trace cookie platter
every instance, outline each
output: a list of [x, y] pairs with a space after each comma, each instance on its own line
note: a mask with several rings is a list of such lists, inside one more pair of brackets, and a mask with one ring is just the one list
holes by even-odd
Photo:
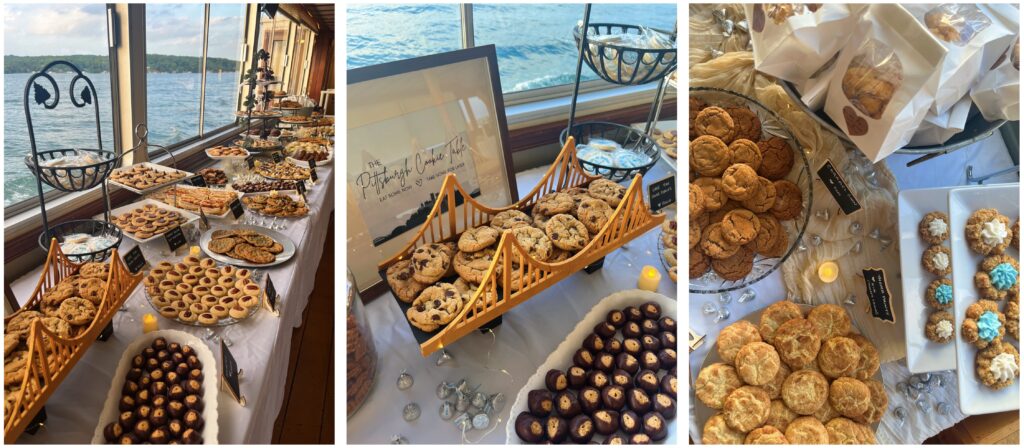
[[126, 167], [118, 168], [111, 171], [111, 176], [115, 175], [119, 172], [131, 169], [149, 169], [160, 172], [180, 175], [181, 177], [163, 182], [141, 189], [122, 183], [111, 178], [106, 179], [108, 182], [139, 195], [146, 194], [172, 184], [178, 183], [192, 175], [192, 173], [161, 165], [150, 162], [143, 162]]
[[[132, 359], [160, 338], [167, 342], [192, 347], [202, 367], [202, 406], [201, 415], [203, 422], [200, 432], [203, 444], [217, 444], [219, 428], [218, 420], [219, 414], [218, 410], [219, 378], [217, 362], [212, 352], [204, 342], [195, 336], [178, 330], [156, 330], [139, 336], [126, 347], [121, 357], [114, 375], [91, 442], [93, 444], [109, 444], [104, 434], [105, 427], [112, 422], [118, 422], [120, 413], [119, 404], [129, 371], [132, 367]], [[157, 426], [149, 429], [156, 430]]]
[[[115, 248], [109, 262], [109, 273], [106, 279], [104, 292], [96, 308], [94, 320], [83, 331], [72, 338], [63, 338], [51, 332], [38, 320], [32, 323], [27, 337], [30, 344], [27, 357], [29, 367], [21, 371], [21, 388], [9, 387], [6, 397], [12, 400], [9, 405], [5, 405], [4, 435], [5, 443], [14, 444], [49, 398], [75, 366], [91, 345], [109, 325], [114, 315], [142, 279], [142, 274], [131, 275]], [[40, 309], [46, 294], [52, 289], [43, 285], [58, 285], [65, 279], [78, 272], [81, 266], [68, 260], [61, 250], [57, 240], [52, 238], [46, 262], [39, 281], [30, 299], [19, 310], [5, 318], [5, 329], [15, 319], [27, 312]], [[55, 367], [44, 373], [41, 367], [44, 363], [41, 359], [51, 359], [50, 365]]]
[[[978, 187], [958, 188], [949, 191], [950, 238], [952, 257], [952, 277], [954, 297], [953, 313], [955, 320], [956, 371], [961, 411], [968, 416], [1015, 410], [1020, 408], [1019, 356], [1018, 361], [1018, 375], [1009, 386], [996, 390], [987, 387], [979, 380], [976, 367], [976, 357], [980, 350], [965, 340], [962, 328], [968, 307], [978, 301], [979, 294], [974, 277], [985, 257], [975, 252], [969, 247], [965, 231], [968, 220], [975, 211], [988, 208], [996, 209], [1001, 214], [1009, 218], [1011, 224], [1020, 218], [1019, 183]], [[1019, 260], [1019, 249], [1010, 244], [1004, 254]], [[999, 310], [1003, 310], [1009, 298], [996, 302]], [[1006, 343], [1014, 339], [1007, 331], [1003, 339]]]
[[[419, 344], [422, 356], [426, 356], [454, 342], [473, 331], [498, 319], [505, 313], [544, 289], [587, 267], [597, 268], [605, 255], [663, 223], [665, 219], [665, 213], [652, 213], [644, 200], [642, 177], [637, 173], [628, 187], [618, 193], [618, 203], [598, 233], [593, 234], [581, 249], [567, 258], [551, 262], [539, 261], [513, 235], [513, 230], [503, 230], [493, 246], [494, 254], [480, 278], [479, 283], [466, 292], [463, 301], [454, 305], [454, 311], [448, 311], [432, 332], [423, 332], [406, 319], [413, 335]], [[576, 157], [574, 137], [569, 136], [555, 161], [531, 192], [517, 203], [501, 208], [492, 208], [475, 201], [458, 182], [455, 174], [447, 173], [433, 207], [416, 234], [398, 253], [378, 264], [378, 272], [382, 280], [392, 288], [387, 271], [401, 262], [408, 264], [415, 251], [429, 245], [449, 245], [453, 248], [465, 229], [490, 225], [492, 218], [501, 213], [521, 213], [532, 208], [545, 195], [578, 187], [585, 189], [593, 182], [611, 182], [585, 172]], [[420, 297], [410, 298], [408, 302], [401, 300], [395, 290], [390, 290], [405, 317]], [[454, 201], [458, 194], [467, 199], [459, 206], [449, 206], [449, 201]], [[419, 312], [437, 316], [433, 308]], [[453, 216], [441, 210], [455, 210]], [[441, 291], [453, 286], [441, 284]], [[446, 273], [441, 281], [451, 277]], [[546, 235], [542, 240], [551, 243]]]
[[[774, 173], [766, 180], [793, 184], [799, 189], [801, 206], [798, 215], [787, 214], [785, 219], [776, 217], [788, 240], [769, 256], [754, 251], [750, 271], [741, 278], [734, 280], [729, 280], [718, 274], [714, 268], [710, 257], [705, 257], [708, 266], [703, 269], [703, 273], [694, 277], [692, 272], [689, 282], [689, 292], [701, 294], [713, 294], [741, 289], [758, 282], [777, 270], [792, 255], [804, 235], [811, 215], [813, 174], [803, 148], [793, 133], [789, 131], [780, 117], [752, 98], [733, 92], [716, 88], [694, 87], [689, 90], [691, 101], [697, 101], [709, 107], [714, 106], [722, 108], [746, 108], [753, 112], [760, 123], [761, 134], [760, 139], [766, 141], [771, 140], [785, 144], [792, 152], [792, 165], [788, 173]], [[722, 211], [716, 210], [707, 214], [714, 216]], [[691, 268], [696, 257], [690, 255]], [[699, 243], [691, 251], [700, 249]], [[761, 178], [762, 170], [758, 169], [757, 173]], [[774, 207], [768, 213], [774, 215]], [[691, 172], [691, 183], [695, 180]], [[729, 198], [728, 203], [737, 202]], [[760, 148], [762, 142], [756, 142]], [[709, 221], [708, 225], [715, 224]]]
[[900, 191], [898, 199], [900, 247], [900, 261], [902, 288], [906, 293], [903, 301], [904, 319], [907, 355], [906, 362], [909, 371], [913, 374], [956, 369], [956, 350], [953, 342], [941, 344], [930, 340], [925, 336], [925, 330], [929, 317], [938, 310], [931, 307], [925, 299], [925, 295], [930, 283], [938, 277], [926, 271], [922, 266], [922, 255], [931, 244], [922, 239], [919, 233], [919, 224], [927, 213], [938, 211], [948, 216], [949, 210], [948, 194], [952, 187]]
[[283, 250], [279, 253], [275, 255], [275, 259], [271, 262], [262, 264], [235, 258], [222, 254], [210, 250], [209, 245], [213, 238], [213, 233], [217, 231], [212, 229], [204, 233], [200, 239], [200, 246], [206, 254], [218, 262], [234, 266], [252, 268], [257, 268], [274, 266], [285, 262], [289, 260], [295, 255], [296, 249], [295, 244], [286, 236], [278, 232], [262, 227], [250, 225], [232, 225], [219, 230], [234, 230], [251, 231], [269, 237], [283, 246]]
[[[234, 195], [232, 200], [241, 198], [241, 193], [236, 191], [220, 188], [198, 187], [189, 185], [179, 184], [151, 194], [146, 198], [169, 205], [168, 201], [177, 204], [176, 208], [185, 210], [194, 214], [198, 213], [198, 205], [194, 211], [185, 206], [182, 200], [177, 196], [179, 192], [184, 193], [189, 193], [219, 195], [223, 194]], [[220, 213], [206, 212], [204, 205], [204, 213], [208, 218], [225, 219], [233, 218], [230, 208], [230, 201], [223, 201], [224, 211]]]
[[[160, 306], [154, 301], [154, 297], [150, 292], [149, 288], [143, 287], [143, 293], [147, 301], [157, 314], [165, 318], [184, 325], [200, 327], [220, 327], [227, 326], [239, 323], [250, 318], [257, 313], [260, 307], [263, 296], [262, 286], [256, 294], [257, 304], [247, 307], [247, 313], [242, 317], [225, 316], [216, 319], [215, 323], [208, 323], [200, 322], [198, 314], [196, 315], [196, 319], [191, 321], [183, 319], [177, 316], [171, 317], [164, 314]], [[261, 285], [264, 274], [257, 270], [252, 270], [250, 279], [257, 285]], [[214, 266], [214, 269], [223, 269], [228, 264], [218, 263]], [[208, 313], [210, 306], [205, 304]]]
[[[696, 420], [696, 425], [691, 425], [691, 429], [696, 428], [702, 432], [706, 422], [720, 411], [709, 407], [702, 401], [697, 398], [695, 385], [699, 374], [706, 367], [716, 363], [724, 362], [716, 349], [717, 341], [706, 340], [706, 344], [711, 344], [705, 357], [699, 369], [691, 371], [690, 400], [694, 409], [692, 419]], [[762, 308], [746, 315], [732, 322], [747, 321], [757, 326], [761, 319], [762, 314], [766, 308]], [[815, 306], [803, 304], [797, 304], [806, 319], [807, 313]], [[695, 444], [703, 444], [703, 433], [690, 434]], [[881, 369], [877, 369], [871, 379], [883, 382]], [[880, 421], [870, 425], [873, 432], [877, 432]], [[861, 334], [855, 326], [851, 326], [851, 334]]]
[[[151, 199], [142, 199], [142, 200], [120, 207], [111, 211], [111, 217], [113, 218], [140, 208], [149, 205], [165, 210], [175, 212], [181, 215], [186, 221], [178, 225], [183, 228], [187, 225], [194, 222], [199, 219], [199, 216], [191, 212], [168, 205], [162, 202]], [[165, 232], [160, 233], [147, 238], [140, 239], [132, 233], [121, 231], [124, 235], [140, 244], [144, 244], [156, 240], [163, 238]], [[94, 217], [97, 219], [103, 219], [101, 214]], [[171, 230], [171, 227], [166, 230]]]
[[[553, 369], [563, 369], [573, 364], [574, 353], [583, 345], [586, 338], [592, 333], [595, 326], [605, 321], [610, 311], [632, 306], [639, 306], [646, 302], [653, 302], [661, 306], [661, 315], [671, 317], [676, 315], [677, 301], [661, 294], [640, 290], [628, 290], [615, 293], [604, 298], [593, 307], [548, 357], [545, 361], [525, 383], [518, 393], [511, 408], [510, 418], [506, 423], [506, 444], [526, 444], [516, 433], [516, 416], [528, 410], [528, 395], [531, 390], [544, 389], [546, 372]], [[668, 419], [666, 438], [655, 443], [675, 446], [678, 441], [678, 416], [685, 415], [684, 410], [677, 410], [677, 417]], [[605, 436], [595, 435], [593, 442]], [[622, 436], [622, 430], [615, 433]], [[667, 366], [664, 370], [670, 370]]]

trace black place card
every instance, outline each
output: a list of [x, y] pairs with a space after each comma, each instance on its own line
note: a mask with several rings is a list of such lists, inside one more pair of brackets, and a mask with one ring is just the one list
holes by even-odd
[[306, 192], [306, 190], [305, 182], [300, 180], [299, 181], [295, 181], [296, 190], [300, 193], [305, 197]]
[[247, 167], [251, 170], [254, 169], [255, 157], [256, 156], [250, 155], [245, 159]]
[[205, 179], [202, 175], [198, 174], [194, 176], [186, 179], [186, 183], [193, 186], [198, 187], [208, 187], [207, 183]]
[[164, 234], [164, 237], [167, 243], [169, 248], [172, 252], [182, 246], [187, 245], [187, 240], [185, 236], [181, 227], [177, 226]]
[[208, 218], [205, 214], [205, 213], [202, 207], [199, 207], [199, 212], [200, 222], [203, 230], [205, 231], [210, 229], [210, 226]]
[[675, 179], [674, 175], [669, 176], [648, 185], [648, 194], [652, 211], [656, 212], [676, 202]]
[[266, 281], [264, 287], [265, 302], [270, 311], [277, 312], [276, 304], [278, 297], [276, 289], [272, 281], [271, 277], [268, 272], [266, 277]]
[[827, 160], [817, 172], [819, 178], [839, 205], [844, 214], [849, 215], [861, 209], [861, 205], [846, 182], [830, 160]]
[[311, 159], [307, 161], [308, 166], [311, 170], [315, 170], [317, 161], [313, 159]]
[[272, 158], [275, 163], [280, 163], [283, 159], [283, 155], [279, 152], [273, 152], [272, 154]]
[[318, 179], [318, 177], [316, 169], [315, 164], [310, 167], [310, 180], [315, 183]]
[[863, 269], [863, 274], [871, 315], [877, 319], [890, 323], [895, 323], [895, 317], [892, 302], [892, 296], [887, 283], [884, 270], [876, 268]]
[[240, 201], [241, 200], [237, 198], [230, 203], [230, 209], [234, 219], [238, 219], [240, 217], [244, 214], [244, 210]]
[[240, 376], [241, 372], [238, 367], [237, 362], [222, 339], [221, 342], [222, 366], [221, 373], [221, 377], [223, 384], [227, 387], [230, 394], [244, 407], [246, 403], [244, 397], [241, 393], [240, 386]]
[[146, 260], [141, 250], [141, 246], [137, 245], [129, 251], [123, 257], [126, 266], [132, 274], [140, 272], [146, 266]]

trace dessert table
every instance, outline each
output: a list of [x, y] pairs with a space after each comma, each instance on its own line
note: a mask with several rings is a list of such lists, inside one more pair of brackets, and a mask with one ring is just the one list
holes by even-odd
[[[277, 317], [263, 309], [242, 323], [214, 329], [211, 338], [204, 328], [183, 325], [158, 316], [159, 328], [180, 330], [203, 338], [218, 359], [220, 338], [230, 342], [230, 349], [244, 375], [240, 378], [241, 390], [247, 404], [242, 408], [225, 390], [218, 393], [219, 429], [218, 442], [224, 444], [268, 444], [271, 440], [273, 427], [284, 398], [292, 330], [302, 324], [301, 318], [314, 284], [315, 268], [321, 258], [334, 205], [334, 165], [317, 167], [320, 181], [306, 194], [310, 213], [301, 219], [289, 219], [287, 229], [279, 230], [296, 244], [296, 255], [285, 263], [259, 271], [271, 276], [279, 296]], [[125, 302], [125, 310], [113, 317], [114, 333], [106, 342], [95, 342], [48, 401], [46, 407], [48, 419], [44, 428], [34, 435], [22, 434], [19, 443], [47, 444], [88, 443], [91, 439], [118, 363], [126, 347], [142, 333], [142, 316], [147, 313], [158, 314], [147, 301], [141, 284]], [[143, 245], [143, 252], [151, 266], [165, 259], [180, 259], [182, 255], [170, 256], [162, 238]], [[17, 279], [12, 286], [15, 296], [24, 299], [29, 297], [39, 278], [41, 267]], [[235, 223], [229, 219], [210, 219], [211, 228], [216, 229]], [[119, 249], [120, 254], [126, 253], [137, 244], [126, 237]]]
[[[347, 442], [366, 444], [388, 443], [393, 435], [400, 435], [412, 443], [456, 443], [462, 442], [502, 444], [506, 441], [505, 426], [517, 392], [549, 355], [593, 306], [606, 296], [621, 290], [635, 288], [642, 266], [657, 266], [663, 275], [656, 292], [672, 298], [676, 297], [676, 285], [661, 268], [660, 255], [657, 248], [661, 228], [655, 228], [606, 256], [603, 268], [591, 274], [578, 272], [545, 290], [503, 315], [503, 323], [490, 333], [474, 332], [446, 348], [453, 359], [439, 366], [435, 365], [439, 354], [424, 358], [394, 297], [388, 292], [366, 304], [366, 314], [380, 359], [375, 382], [367, 400], [347, 423]], [[464, 378], [488, 394], [503, 393], [507, 404], [492, 420], [488, 429], [467, 431], [465, 440], [452, 422], [443, 420], [438, 412], [442, 402], [434, 393], [442, 381], [456, 382]], [[516, 176], [520, 196], [526, 195], [542, 177], [547, 166], [519, 172]], [[672, 173], [664, 161], [659, 161], [642, 179], [645, 186]], [[415, 402], [421, 407], [421, 417], [411, 422], [402, 419], [403, 406]], [[410, 389], [398, 390], [395, 382], [403, 371], [413, 376], [414, 384]], [[675, 205], [665, 211], [672, 219]], [[671, 423], [678, 428], [678, 418]]]
[[[950, 371], [943, 374], [944, 384], [942, 388], [932, 388], [932, 393], [923, 395], [928, 406], [926, 413], [920, 410], [913, 400], [897, 391], [896, 385], [910, 376], [904, 359], [882, 364], [881, 370], [889, 401], [889, 410], [879, 425], [876, 435], [879, 444], [918, 444], [967, 417], [960, 412], [955, 375]], [[1014, 166], [1000, 133], [996, 133], [991, 137], [958, 151], [909, 168], [905, 164], [918, 157], [913, 155], [892, 155], [884, 161], [892, 172], [900, 189], [910, 189], [960, 185], [966, 185], [966, 166], [973, 165], [975, 176], [991, 173]], [[692, 385], [708, 352], [713, 349], [719, 330], [749, 313], [787, 297], [780, 269], [751, 287], [756, 293], [756, 299], [740, 304], [737, 299], [742, 291], [733, 292], [728, 307], [731, 317], [716, 323], [713, 315], [703, 314], [702, 307], [707, 303], [721, 304], [717, 295], [689, 294], [689, 328], [705, 338], [704, 343], [689, 355], [690, 376]], [[703, 423], [696, 421], [693, 410], [694, 396], [691, 388], [690, 425], [690, 437], [699, 444]], [[1014, 173], [991, 178], [986, 184], [1019, 182], [1019, 175]], [[935, 411], [936, 403], [945, 402], [952, 406], [952, 410], [947, 416]], [[892, 412], [899, 406], [906, 410], [906, 421], [900, 425]], [[815, 201], [834, 201], [829, 197], [815, 197]]]

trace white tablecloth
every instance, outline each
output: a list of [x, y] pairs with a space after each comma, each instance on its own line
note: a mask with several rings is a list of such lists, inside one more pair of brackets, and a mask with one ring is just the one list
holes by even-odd
[[[219, 442], [227, 444], [253, 443], [270, 444], [274, 424], [284, 398], [292, 330], [301, 324], [302, 312], [308, 301], [328, 230], [327, 225], [334, 206], [334, 185], [333, 166], [318, 167], [319, 183], [307, 193], [310, 214], [306, 217], [289, 221], [288, 229], [280, 231], [296, 243], [296, 255], [291, 261], [262, 271], [270, 275], [280, 296], [278, 307], [280, 318], [263, 310], [242, 323], [214, 330], [217, 336], [231, 340], [230, 349], [244, 375], [241, 379], [241, 390], [248, 404], [243, 409], [226, 391], [219, 392]], [[114, 335], [105, 342], [95, 342], [48, 401], [46, 427], [34, 435], [22, 434], [18, 443], [64, 444], [71, 443], [89, 443], [112, 380], [115, 369], [126, 346], [141, 333], [141, 316], [146, 313], [156, 313], [146, 299], [141, 284], [126, 301], [127, 310], [114, 316]], [[40, 268], [20, 278], [12, 286], [20, 301], [27, 300], [38, 279]], [[151, 265], [163, 260], [160, 254], [167, 250], [163, 238], [143, 245], [143, 252]], [[205, 330], [176, 323], [157, 315], [160, 328], [181, 330], [203, 338]], [[118, 252], [125, 253], [137, 244], [126, 237]], [[231, 220], [210, 219], [213, 229], [232, 224]], [[219, 341], [207, 340], [207, 344], [219, 360]]]
[[[462, 435], [451, 422], [441, 419], [438, 412], [442, 402], [434, 394], [441, 381], [456, 382], [465, 377], [473, 387], [481, 385], [480, 390], [491, 394], [501, 392], [507, 397], [507, 404], [488, 430], [474, 430], [467, 433], [468, 442], [496, 444], [505, 442], [505, 424], [509, 418], [510, 408], [520, 388], [591, 308], [603, 298], [617, 291], [635, 288], [642, 265], [660, 266], [657, 244], [660, 229], [654, 229], [606, 256], [603, 268], [591, 274], [579, 272], [550, 287], [503, 315], [503, 322], [492, 334], [474, 332], [447, 348], [455, 360], [440, 366], [435, 365], [438, 353], [424, 359], [394, 296], [388, 293], [371, 301], [365, 308], [380, 360], [375, 385], [363, 407], [347, 422], [347, 443], [388, 443], [392, 435], [399, 434], [415, 444], [430, 443], [458, 444]], [[540, 179], [547, 167], [518, 172], [516, 179], [521, 198], [528, 193]], [[669, 172], [662, 161], [644, 175], [644, 184], [664, 178]], [[402, 420], [402, 409], [408, 403], [419, 403], [422, 415], [414, 422]], [[676, 285], [664, 273], [657, 292], [676, 298]], [[414, 376], [414, 386], [401, 392], [396, 386], [396, 380], [403, 370]], [[669, 217], [674, 216], [674, 210], [668, 210]]]
[[[904, 360], [884, 364], [881, 369], [889, 398], [889, 410], [879, 427], [876, 438], [882, 444], [919, 444], [966, 417], [960, 412], [954, 375], [949, 376], [949, 385], [941, 390], [935, 390], [929, 400], [930, 412], [921, 412], [909, 398], [896, 392], [895, 385], [909, 376]], [[963, 149], [908, 168], [905, 164], [919, 156], [894, 155], [884, 160], [896, 178], [901, 190], [966, 184], [966, 166], [973, 165], [975, 177], [1014, 166], [1000, 135], [996, 132], [992, 137]], [[748, 314], [786, 297], [780, 272], [777, 271], [752, 287], [757, 293], [755, 300], [741, 304], [736, 301], [741, 291], [732, 292], [732, 301], [727, 305], [732, 317], [716, 324], [711, 316], [703, 314], [701, 310], [705, 302], [719, 303], [716, 295], [689, 294], [690, 329], [705, 336], [705, 343], [690, 355], [690, 382], [694, 382], [708, 350], [712, 348], [721, 329]], [[907, 422], [902, 426], [896, 425], [892, 412], [898, 405], [907, 410]], [[690, 435], [699, 444], [703, 423], [690, 418]], [[944, 417], [935, 411], [935, 404], [944, 401], [953, 406], [953, 412]], [[1017, 182], [1019, 178], [1016, 174], [994, 177], [985, 183]], [[691, 412], [695, 398], [690, 390]]]

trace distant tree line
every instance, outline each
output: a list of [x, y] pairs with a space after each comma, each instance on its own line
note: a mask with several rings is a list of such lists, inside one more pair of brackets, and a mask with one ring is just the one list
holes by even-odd
[[[104, 55], [33, 56], [22, 56], [4, 55], [4, 73], [32, 73], [38, 71], [47, 64], [55, 60], [64, 60], [74, 64], [86, 72], [97, 73], [109, 71], [109, 58]], [[147, 72], [176, 73], [197, 73], [201, 71], [201, 57], [147, 54]], [[213, 72], [224, 71], [233, 72], [238, 71], [238, 61], [222, 58], [207, 57], [207, 71]], [[58, 66], [54, 71], [59, 72], [67, 70]]]

